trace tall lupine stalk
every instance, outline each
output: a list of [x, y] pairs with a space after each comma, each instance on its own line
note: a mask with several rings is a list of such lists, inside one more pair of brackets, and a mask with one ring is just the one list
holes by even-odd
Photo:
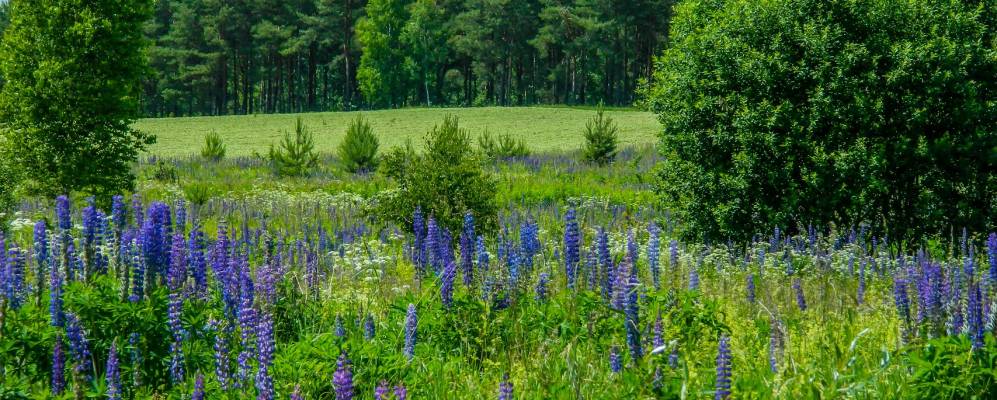
[[479, 235], [477, 238], [476, 250], [477, 256], [477, 266], [482, 276], [487, 276], [489, 269], [489, 254], [486, 247], [484, 237]]
[[425, 235], [426, 229], [421, 208], [417, 207], [413, 214], [413, 224], [412, 226], [414, 234], [413, 250], [412, 253], [413, 263], [416, 267], [418, 276], [425, 276], [426, 272], [427, 255], [425, 251]]
[[40, 220], [34, 225], [33, 232], [33, 255], [35, 263], [35, 306], [39, 308], [41, 307], [44, 288], [44, 280], [50, 269], [50, 253], [48, 233], [46, 224], [44, 220]]
[[65, 366], [65, 358], [63, 348], [63, 342], [61, 334], [56, 333], [53, 351], [51, 381], [51, 390], [52, 394], [57, 396], [62, 394], [65, 388], [65, 380], [64, 376]]
[[50, 315], [50, 322], [53, 327], [62, 327], [65, 319], [62, 304], [62, 276], [58, 268], [52, 268], [50, 271], [50, 301], [49, 305]]
[[424, 265], [423, 274], [430, 268], [438, 275], [440, 266], [439, 265], [440, 260], [438, 260], [440, 241], [442, 240], [440, 236], [439, 228], [434, 217], [431, 214], [428, 219], [426, 231], [426, 236], [424, 241], [423, 258]]
[[452, 307], [453, 301], [454, 282], [456, 275], [456, 266], [453, 261], [448, 261], [441, 275], [441, 283], [440, 287], [441, 299], [443, 306], [448, 309]]
[[82, 211], [82, 220], [83, 226], [82, 235], [83, 257], [84, 266], [83, 275], [83, 280], [89, 280], [96, 271], [97, 267], [97, 260], [98, 234], [102, 221], [99, 220], [93, 196], [87, 199], [87, 206]]
[[177, 233], [173, 239], [170, 259], [172, 260], [167, 277], [167, 284], [170, 292], [168, 309], [170, 329], [172, 333], [170, 375], [173, 383], [176, 384], [184, 380], [185, 375], [183, 350], [182, 346], [184, 331], [181, 325], [181, 317], [184, 298], [183, 287], [186, 280], [187, 272], [186, 244], [182, 233]]
[[191, 400], [203, 400], [205, 395], [204, 378], [203, 374], [200, 372], [198, 372], [195, 379], [195, 383], [192, 395], [191, 396]]
[[129, 341], [131, 364], [133, 366], [132, 387], [139, 387], [142, 383], [142, 367], [143, 361], [141, 349], [141, 337], [138, 332], [134, 332], [129, 335]]
[[538, 280], [535, 289], [535, 300], [542, 303], [546, 301], [548, 295], [547, 293], [548, 289], [549, 273], [541, 273], [538, 278]]
[[861, 306], [864, 302], [866, 283], [866, 265], [867, 263], [863, 260], [860, 264], [859, 278], [858, 282], [857, 293], [857, 304]]
[[463, 282], [466, 287], [471, 287], [474, 277], [474, 267], [473, 263], [475, 256], [475, 226], [472, 213], [469, 211], [464, 214], [463, 228], [460, 237], [460, 245], [461, 267], [463, 278]]
[[128, 269], [124, 258], [125, 254], [123, 249], [124, 235], [124, 230], [127, 225], [126, 206], [125, 207], [123, 196], [119, 195], [112, 196], [110, 250], [112, 255], [110, 259], [111, 263], [111, 269], [121, 285], [120, 297], [121, 301], [126, 301], [128, 294]]
[[[534, 257], [541, 251], [541, 245], [538, 236], [538, 225], [531, 219], [527, 218], [521, 225], [520, 234], [520, 241], [522, 252], [522, 262], [527, 271], [532, 270]], [[576, 271], [576, 278], [578, 274], [578, 271]]]
[[756, 290], [754, 274], [750, 272], [747, 276], [746, 289], [746, 299], [750, 304], [754, 304], [756, 299]]
[[74, 397], [81, 400], [84, 396], [84, 382], [89, 379], [88, 371], [91, 369], [91, 356], [89, 342], [77, 316], [71, 313], [66, 313], [67, 335], [73, 360], [73, 367], [72, 372]]
[[992, 296], [997, 292], [997, 233], [992, 233], [988, 236], [987, 245], [987, 250], [989, 265], [990, 290]]
[[256, 328], [256, 313], [254, 307], [254, 283], [251, 277], [248, 265], [243, 264], [240, 270], [240, 307], [238, 316], [240, 325], [241, 343], [241, 350], [238, 356], [238, 374], [234, 384], [238, 387], [242, 387], [249, 378], [252, 370], [251, 360], [255, 358], [254, 340], [254, 336]]
[[983, 298], [979, 283], [972, 279], [968, 286], [968, 304], [967, 309], [968, 329], [968, 333], [972, 343], [972, 348], [977, 351], [983, 347], [986, 330], [983, 318], [983, 312], [982, 308]]
[[626, 338], [631, 359], [635, 365], [643, 358], [643, 349], [640, 336], [639, 306], [637, 293], [637, 289], [639, 285], [638, 279], [635, 275], [631, 275], [628, 282], [626, 290], [626, 302], [624, 306]]
[[724, 334], [720, 339], [718, 347], [718, 353], [716, 361], [716, 384], [715, 399], [720, 400], [729, 398], [731, 394], [730, 390], [731, 386], [731, 361], [730, 338]]
[[159, 277], [164, 275], [169, 266], [170, 258], [170, 242], [172, 231], [172, 227], [169, 207], [165, 204], [160, 202], [152, 202], [149, 207], [140, 232], [142, 250], [145, 258], [145, 276], [143, 288], [148, 292], [152, 290], [151, 284]]
[[415, 305], [410, 303], [406, 315], [404, 329], [404, 345], [403, 352], [409, 361], [413, 360], [415, 347], [417, 340], [417, 334], [418, 319]]
[[146, 293], [145, 288], [148, 278], [146, 263], [146, 258], [142, 249], [142, 239], [140, 235], [136, 235], [128, 245], [128, 256], [131, 266], [131, 293], [128, 300], [132, 302], [137, 302], [145, 298]]
[[508, 373], [504, 373], [502, 380], [499, 385], [498, 394], [498, 400], [514, 400], [514, 388], [512, 383], [510, 382]]
[[[13, 245], [7, 252], [5, 262], [0, 262], [0, 272], [3, 289], [3, 293], [7, 307], [13, 310], [18, 310], [24, 302], [26, 289], [25, 284], [26, 264], [24, 255], [20, 249]], [[0, 258], [3, 258], [3, 240], [0, 236]], [[0, 311], [4, 311], [1, 307]]]
[[806, 311], [807, 305], [805, 298], [801, 280], [800, 278], [794, 278], [792, 286], [794, 291], [796, 295], [796, 300], [798, 307], [800, 311]]
[[256, 377], [256, 386], [258, 393], [257, 400], [271, 400], [275, 398], [274, 387], [273, 381], [269, 373], [269, 370], [272, 364], [275, 344], [272, 318], [269, 312], [261, 311], [259, 315], [259, 322], [257, 332], [257, 353], [258, 369]]
[[674, 239], [669, 242], [669, 255], [670, 275], [671, 285], [674, 287], [676, 284], [675, 280], [678, 275], [679, 265], [679, 248], [677, 240]]
[[907, 282], [898, 272], [894, 278], [894, 299], [896, 307], [897, 307], [898, 315], [902, 323], [902, 328], [904, 332], [903, 336], [908, 336], [912, 323], [910, 309], [910, 301], [907, 292]]
[[231, 334], [231, 325], [227, 323], [225, 319], [220, 320], [213, 320], [209, 322], [209, 326], [214, 335], [214, 344], [213, 342], [214, 357], [215, 375], [220, 387], [223, 391], [228, 390], [231, 377], [229, 359], [229, 351], [228, 340]]
[[121, 381], [116, 340], [112, 342], [109, 352], [106, 365], [105, 374], [107, 389], [106, 397], [110, 400], [118, 400], [122, 399]]
[[565, 223], [563, 244], [564, 246], [564, 260], [567, 283], [568, 288], [574, 289], [577, 276], [577, 271], [580, 258], [580, 231], [574, 208], [569, 208], [564, 219]]
[[353, 376], [351, 370], [350, 361], [345, 351], [341, 353], [341, 354], [337, 362], [337, 368], [334, 374], [333, 381], [333, 385], [335, 390], [336, 400], [352, 400], [354, 396], [354, 389]]
[[609, 360], [610, 370], [614, 373], [618, 373], [622, 371], [622, 361], [619, 352], [619, 348], [616, 344], [610, 347]]
[[770, 333], [768, 351], [768, 359], [771, 372], [778, 373], [779, 357], [782, 349], [783, 339], [781, 332], [781, 324], [778, 319], [772, 318], [770, 321]]
[[194, 297], [201, 299], [206, 298], [208, 289], [207, 272], [207, 261], [205, 255], [205, 249], [206, 245], [203, 233], [198, 226], [195, 225], [190, 232], [188, 241], [189, 253], [188, 252], [190, 272], [194, 282], [193, 291]]
[[648, 263], [655, 291], [660, 290], [660, 269], [659, 265], [660, 259], [660, 229], [657, 224], [652, 222], [648, 228], [649, 238], [646, 252], [648, 259]]

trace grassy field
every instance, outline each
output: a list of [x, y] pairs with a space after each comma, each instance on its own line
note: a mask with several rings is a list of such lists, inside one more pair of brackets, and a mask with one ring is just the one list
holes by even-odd
[[[582, 132], [586, 122], [596, 112], [591, 109], [555, 107], [485, 107], [481, 108], [419, 108], [362, 112], [370, 121], [375, 131], [381, 138], [382, 149], [404, 144], [407, 139], [418, 145], [423, 134], [441, 121], [445, 115], [452, 114], [458, 117], [462, 126], [469, 129], [474, 137], [486, 130], [494, 135], [507, 133], [523, 139], [533, 151], [567, 150], [580, 148], [583, 142]], [[315, 135], [317, 149], [321, 152], [333, 152], [344, 134], [348, 122], [360, 112], [325, 112], [321, 113], [142, 119], [135, 124], [136, 129], [157, 135], [158, 140], [149, 153], [161, 156], [182, 156], [198, 152], [205, 134], [213, 130], [221, 135], [226, 144], [229, 156], [251, 155], [255, 151], [263, 153], [271, 143], [277, 143], [284, 131], [293, 129], [295, 119], [300, 116], [306, 125]], [[606, 113], [616, 121], [620, 129], [620, 145], [641, 145], [655, 142], [659, 125], [654, 115], [648, 112], [625, 110], [611, 110]]]

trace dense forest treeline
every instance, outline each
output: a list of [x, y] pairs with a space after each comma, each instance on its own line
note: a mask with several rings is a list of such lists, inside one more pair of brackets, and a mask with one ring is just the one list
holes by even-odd
[[416, 105], [516, 105], [554, 103], [631, 105], [637, 84], [651, 75], [652, 57], [664, 48], [672, 0], [288, 0], [157, 0], [147, 28], [151, 75], [145, 85], [143, 106], [146, 116], [238, 114], [397, 107]]

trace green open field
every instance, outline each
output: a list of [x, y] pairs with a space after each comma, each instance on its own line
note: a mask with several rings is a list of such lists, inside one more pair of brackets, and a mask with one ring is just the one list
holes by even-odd
[[[265, 152], [269, 145], [278, 142], [284, 131], [293, 129], [295, 119], [301, 117], [306, 125], [315, 135], [317, 149], [322, 152], [332, 152], [343, 136], [349, 120], [361, 113], [369, 119], [376, 133], [380, 136], [382, 148], [403, 144], [410, 139], [414, 145], [419, 145], [421, 137], [448, 114], [458, 115], [461, 124], [475, 136], [486, 130], [494, 135], [507, 133], [523, 139], [533, 151], [569, 150], [580, 148], [583, 142], [582, 132], [587, 120], [596, 112], [591, 109], [556, 107], [483, 107], [479, 108], [418, 108], [355, 112], [330, 112], [293, 114], [142, 119], [134, 124], [137, 129], [157, 135], [158, 140], [149, 153], [161, 156], [182, 156], [198, 152], [206, 132], [216, 131], [226, 143], [229, 156], [251, 155], [254, 151]], [[640, 111], [614, 109], [606, 111], [617, 123], [620, 129], [620, 144], [624, 146], [654, 143], [660, 126], [652, 113]]]

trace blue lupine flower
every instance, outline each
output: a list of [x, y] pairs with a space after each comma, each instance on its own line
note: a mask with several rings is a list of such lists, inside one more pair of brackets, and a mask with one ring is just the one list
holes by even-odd
[[451, 307], [453, 303], [453, 297], [454, 281], [456, 277], [456, 266], [453, 261], [448, 261], [441, 276], [441, 284], [440, 288], [442, 304], [447, 308]]
[[509, 377], [508, 373], [505, 373], [499, 385], [498, 394], [498, 400], [514, 400], [514, 389], [513, 384], [509, 381]]
[[70, 209], [70, 202], [67, 196], [63, 195], [64, 196], [58, 196], [56, 200], [56, 208], [55, 208], [57, 224], [58, 229], [65, 231], [69, 231], [72, 227]]
[[333, 381], [334, 389], [335, 387], [336, 400], [352, 400], [354, 396], [354, 388], [353, 377], [350, 366], [350, 361], [344, 351], [340, 356], [337, 362], [337, 369], [334, 374]]
[[341, 338], [346, 336], [345, 326], [344, 325], [341, 316], [337, 314], [335, 320], [334, 327], [335, 325], [334, 332], [335, 336]]
[[188, 244], [189, 246], [189, 265], [191, 274], [194, 280], [194, 293], [197, 298], [204, 298], [207, 294], [207, 261], [205, 255], [205, 242], [203, 232], [196, 226], [190, 231]]
[[990, 281], [992, 285], [997, 285], [997, 233], [991, 233], [988, 238], [987, 242], [988, 258], [990, 268], [989, 271]]
[[540, 273], [537, 284], [535, 290], [535, 300], [539, 302], [544, 302], [547, 298], [547, 287], [549, 279], [549, 273]]
[[792, 286], [796, 294], [796, 298], [798, 307], [801, 311], [806, 311], [807, 307], [801, 282], [800, 278], [795, 278]]
[[463, 282], [465, 286], [470, 286], [473, 281], [474, 267], [473, 263], [475, 256], [475, 230], [473, 214], [469, 211], [464, 215], [464, 223], [460, 238], [461, 267], [463, 275]]
[[971, 281], [968, 290], [968, 304], [967, 311], [969, 335], [972, 340], [972, 346], [974, 350], [982, 349], [984, 343], [984, 339], [986, 330], [983, 318], [982, 303], [983, 302], [982, 293], [979, 284]]
[[619, 354], [619, 350], [618, 346], [614, 345], [610, 348], [609, 360], [610, 368], [613, 373], [619, 373], [622, 369], [622, 362]]
[[631, 358], [635, 364], [643, 357], [643, 349], [641, 345], [639, 314], [639, 304], [637, 300], [637, 290], [638, 282], [636, 276], [631, 276], [627, 288], [627, 300], [624, 306], [625, 316], [625, 328], [629, 351]]
[[434, 218], [431, 214], [428, 219], [424, 249], [425, 266], [430, 267], [435, 271], [438, 271], [439, 267], [438, 255], [440, 254], [439, 248], [441, 239], [438, 226]]
[[718, 352], [716, 363], [716, 373], [717, 371], [715, 400], [726, 399], [730, 396], [731, 380], [731, 361], [730, 340], [728, 336], [724, 335], [720, 337]]
[[109, 351], [106, 367], [106, 377], [107, 391], [106, 395], [109, 400], [121, 400], [121, 383], [116, 341], [113, 341]]
[[204, 381], [204, 377], [202, 373], [198, 372], [195, 380], [195, 384], [191, 399], [194, 400], [203, 400], [205, 394]]
[[860, 265], [859, 279], [858, 283], [857, 296], [857, 304], [862, 305], [864, 301], [864, 297], [866, 282], [865, 277], [866, 263], [864, 260]]
[[749, 273], [747, 277], [746, 289], [747, 293], [747, 301], [753, 305], [755, 301], [755, 282], [753, 273]]
[[648, 228], [649, 236], [647, 251], [648, 262], [650, 271], [652, 276], [652, 280], [655, 290], [660, 290], [660, 270], [659, 266], [660, 248], [660, 229], [655, 223], [651, 223]]
[[480, 234], [477, 238], [477, 258], [478, 268], [481, 270], [482, 274], [487, 274], [489, 267], [489, 255], [486, 248], [484, 239]]
[[781, 347], [782, 341], [780, 333], [780, 325], [778, 320], [772, 319], [770, 322], [770, 333], [768, 355], [770, 370], [774, 373], [778, 372], [778, 355]]
[[366, 340], [372, 340], [375, 335], [375, 325], [374, 318], [372, 314], [368, 313], [364, 321], [364, 336]]
[[410, 303], [408, 307], [405, 323], [405, 340], [403, 352], [410, 362], [414, 356], [414, 350], [417, 339], [417, 330], [418, 320], [415, 305]]
[[375, 387], [374, 396], [374, 400], [389, 400], [390, 387], [387, 381], [383, 380]]
[[407, 390], [404, 385], [399, 384], [394, 387], [395, 400], [406, 400], [407, 398]]
[[209, 324], [211, 329], [215, 334], [213, 347], [214, 351], [215, 374], [220, 387], [224, 390], [227, 390], [229, 386], [230, 375], [228, 338], [231, 331], [231, 325], [227, 324], [224, 320], [212, 320]]
[[576, 217], [576, 213], [574, 208], [569, 208], [565, 216], [564, 243], [564, 260], [568, 288], [574, 288], [578, 264], [580, 260], [579, 246], [580, 244], [580, 235], [579, 226]]
[[275, 397], [273, 381], [268, 371], [272, 364], [275, 344], [273, 329], [273, 322], [270, 313], [266, 312], [261, 312], [258, 317], [257, 338], [257, 355], [258, 369], [255, 382], [258, 394], [257, 400], [271, 400]]
[[65, 388], [64, 370], [65, 368], [65, 359], [61, 335], [57, 333], [55, 339], [53, 350], [51, 386], [51, 391], [53, 395], [58, 395], [62, 394]]
[[129, 335], [129, 346], [131, 350], [131, 364], [133, 367], [133, 379], [132, 381], [133, 387], [137, 387], [141, 385], [141, 374], [142, 368], [138, 367], [142, 365], [142, 358], [140, 346], [140, 335], [136, 332], [134, 332]]
[[300, 384], [296, 384], [294, 389], [290, 396], [290, 400], [304, 400], [304, 398], [301, 393], [301, 391]]

